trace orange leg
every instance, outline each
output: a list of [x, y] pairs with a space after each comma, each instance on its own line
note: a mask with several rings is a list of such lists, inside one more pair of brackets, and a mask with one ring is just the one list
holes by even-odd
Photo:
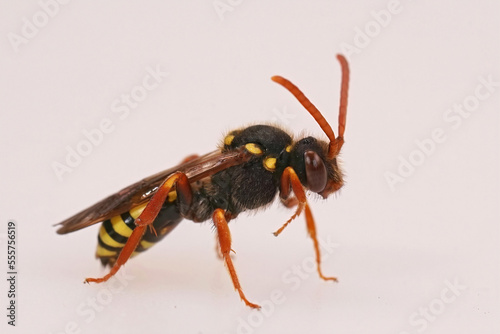
[[[317, 239], [315, 223], [312, 213], [307, 202], [307, 199], [302, 185], [295, 171], [291, 167], [287, 167], [284, 172], [281, 179], [280, 196], [284, 205], [288, 207], [293, 207], [294, 205], [298, 205], [296, 212], [292, 216], [283, 226], [274, 233], [275, 236], [279, 235], [290, 222], [298, 216], [299, 216], [303, 209], [305, 209], [306, 223], [309, 236], [312, 238], [314, 246], [316, 258], [318, 274], [322, 279], [327, 280], [337, 281], [336, 277], [328, 277], [323, 275], [320, 264], [321, 262], [321, 255], [319, 247], [319, 243]], [[296, 197], [289, 197], [292, 189]]]
[[299, 204], [299, 202], [297, 198], [292, 196], [289, 197], [281, 200], [282, 204], [287, 208], [293, 208]]
[[[218, 235], [215, 235], [216, 242], [215, 243], [215, 251], [219, 260], [224, 260], [224, 257], [221, 251], [221, 250], [218, 239]], [[234, 259], [234, 250], [230, 250], [233, 252], [230, 255], [232, 259]]]
[[316, 229], [314, 219], [311, 211], [308, 205], [306, 204], [305, 208], [306, 222], [309, 235], [312, 238], [314, 246], [316, 258], [317, 266], [317, 270], [320, 277], [324, 280], [328, 280], [337, 281], [337, 277], [328, 277], [323, 275], [321, 268], [321, 255], [319, 247], [319, 245], [316, 234]]
[[193, 160], [199, 157], [199, 155], [197, 154], [193, 154], [186, 157], [186, 158], [182, 160], [180, 164], [183, 164]]
[[125, 264], [140, 242], [148, 226], [151, 228], [153, 223], [165, 201], [167, 196], [171, 189], [175, 186], [177, 192], [182, 194], [184, 200], [190, 203], [192, 198], [192, 193], [189, 182], [185, 174], [179, 172], [168, 177], [159, 188], [157, 192], [153, 196], [142, 213], [135, 221], [136, 226], [131, 234], [113, 266], [108, 274], [101, 278], [86, 278], [85, 283], [93, 282], [98, 283], [104, 282], [116, 274], [120, 267]]
[[225, 262], [230, 274], [234, 287], [238, 291], [240, 298], [244, 301], [246, 305], [252, 308], [260, 308], [260, 306], [256, 304], [250, 302], [245, 296], [240, 285], [235, 269], [232, 262], [230, 254], [231, 250], [231, 237], [229, 228], [226, 219], [225, 215], [224, 210], [220, 209], [216, 209], [213, 214], [213, 221], [217, 230], [218, 239], [221, 252]]
[[[298, 177], [292, 167], [287, 167], [284, 171], [281, 178], [280, 192], [280, 196], [284, 204], [288, 207], [298, 205], [296, 211], [292, 216], [285, 224], [272, 234], [277, 236], [287, 227], [290, 222], [300, 215], [305, 206], [307, 206], [307, 199], [303, 188]], [[292, 189], [296, 197], [296, 200], [291, 199], [290, 194]]]

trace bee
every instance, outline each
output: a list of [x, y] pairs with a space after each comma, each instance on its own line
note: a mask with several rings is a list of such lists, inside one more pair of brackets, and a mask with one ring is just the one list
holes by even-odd
[[337, 137], [321, 113], [297, 87], [288, 80], [276, 75], [271, 79], [287, 89], [314, 118], [328, 138], [328, 142], [308, 136], [295, 142], [285, 130], [269, 125], [255, 125], [231, 131], [224, 138], [221, 147], [217, 150], [202, 156], [190, 156], [176, 166], [146, 178], [123, 189], [60, 223], [57, 233], [65, 234], [102, 222], [99, 233], [96, 257], [106, 266], [110, 267], [109, 273], [99, 278], [87, 278], [85, 282], [102, 283], [112, 277], [129, 258], [148, 249], [167, 235], [184, 219], [201, 222], [212, 219], [217, 235], [218, 247], [229, 273], [235, 289], [244, 303], [251, 308], [261, 307], [248, 300], [242, 290], [230, 253], [232, 249], [228, 223], [242, 212], [263, 207], [273, 202], [277, 194], [285, 208], [296, 208], [294, 213], [273, 235], [279, 235], [290, 222], [304, 212], [308, 233], [313, 242], [319, 277], [336, 282], [337, 278], [324, 276], [321, 269], [321, 258], [314, 219], [306, 197], [306, 191], [317, 193], [325, 199], [343, 186], [343, 175], [337, 159], [344, 142], [348, 95], [349, 67], [344, 55], [336, 55], [342, 70], [341, 88]]

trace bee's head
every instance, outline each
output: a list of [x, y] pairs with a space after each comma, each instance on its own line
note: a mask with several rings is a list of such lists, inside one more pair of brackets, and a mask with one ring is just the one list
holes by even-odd
[[329, 139], [329, 143], [318, 140], [312, 137], [307, 137], [296, 142], [290, 152], [291, 156], [290, 164], [297, 174], [303, 186], [314, 192], [318, 193], [325, 198], [342, 187], [343, 183], [342, 173], [338, 166], [337, 157], [344, 142], [344, 135], [346, 120], [348, 94], [349, 70], [346, 59], [341, 55], [336, 55], [341, 65], [342, 74], [339, 114], [338, 135], [336, 138], [332, 129], [326, 120], [320, 112], [305, 96], [299, 89], [288, 80], [278, 76], [272, 77], [272, 80], [280, 84], [290, 91], [315, 119]]
[[302, 185], [311, 191], [320, 194], [323, 198], [327, 198], [330, 194], [340, 189], [343, 185], [343, 176], [337, 161], [337, 157], [328, 158], [328, 143], [317, 139], [313, 137], [306, 137], [295, 143], [290, 153], [290, 165], [295, 171], [300, 180]]

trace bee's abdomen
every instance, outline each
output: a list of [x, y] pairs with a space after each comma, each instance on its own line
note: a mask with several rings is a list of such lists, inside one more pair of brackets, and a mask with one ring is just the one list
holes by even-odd
[[[113, 265], [135, 227], [135, 220], [143, 211], [147, 203], [133, 208], [129, 211], [111, 218], [103, 222], [100, 228], [96, 253], [96, 257], [100, 259], [103, 265]], [[174, 202], [166, 202], [152, 225], [157, 234], [148, 228], [134, 252], [132, 257], [148, 249], [163, 238], [178, 225], [182, 218]]]

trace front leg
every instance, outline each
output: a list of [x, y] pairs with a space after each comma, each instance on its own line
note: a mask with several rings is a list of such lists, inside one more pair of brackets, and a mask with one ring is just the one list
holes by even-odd
[[[293, 207], [294, 205], [298, 205], [296, 212], [292, 216], [283, 226], [274, 233], [275, 236], [279, 235], [288, 224], [301, 213], [304, 208], [305, 210], [306, 222], [308, 233], [313, 241], [315, 251], [318, 274], [322, 279], [327, 280], [337, 281], [336, 277], [328, 277], [323, 275], [321, 268], [321, 255], [319, 247], [319, 243], [317, 239], [315, 223], [312, 213], [308, 204], [304, 189], [297, 175], [292, 167], [287, 167], [282, 175], [280, 187], [280, 197], [285, 206], [289, 207]], [[291, 197], [291, 190], [293, 190], [295, 197]]]
[[[305, 206], [307, 206], [307, 199], [304, 190], [296, 173], [292, 167], [287, 167], [284, 171], [281, 177], [280, 188], [280, 198], [283, 204], [287, 207], [292, 207], [297, 206], [296, 212], [287, 220], [287, 222], [276, 231], [273, 234], [277, 236], [286, 228], [291, 221], [300, 215]], [[291, 193], [292, 189], [296, 197], [291, 197]]]

